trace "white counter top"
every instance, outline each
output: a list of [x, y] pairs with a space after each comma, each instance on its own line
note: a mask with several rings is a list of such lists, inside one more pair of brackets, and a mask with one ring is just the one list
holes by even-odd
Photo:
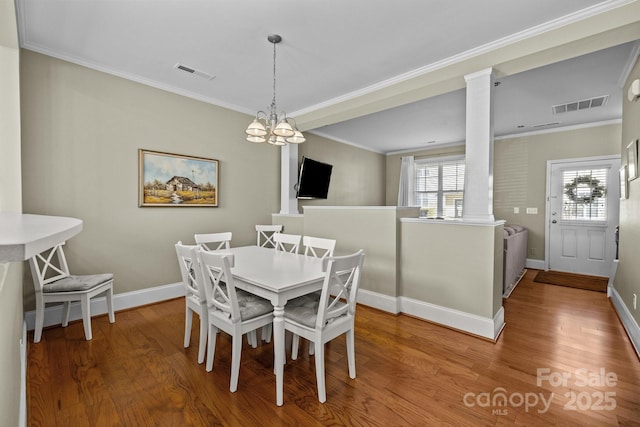
[[433, 225], [447, 225], [470, 226], [490, 226], [503, 225], [507, 222], [504, 220], [482, 221], [476, 220], [454, 219], [444, 219], [426, 218], [420, 217], [418, 218], [401, 218], [400, 221], [404, 223], [419, 223]]
[[82, 230], [82, 220], [76, 218], [40, 215], [9, 213], [0, 213], [0, 263], [19, 261], [23, 261], [76, 235]]

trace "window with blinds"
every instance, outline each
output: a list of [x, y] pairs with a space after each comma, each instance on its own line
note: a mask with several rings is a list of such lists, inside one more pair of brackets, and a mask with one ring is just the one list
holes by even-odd
[[562, 217], [563, 220], [595, 221], [606, 221], [607, 199], [607, 177], [608, 171], [606, 168], [596, 169], [568, 170], [563, 172], [563, 186], [564, 190], [563, 194]]
[[415, 162], [415, 196], [416, 204], [421, 207], [421, 216], [432, 218], [461, 218], [464, 192], [465, 159], [461, 157], [441, 159], [437, 161], [429, 160]]

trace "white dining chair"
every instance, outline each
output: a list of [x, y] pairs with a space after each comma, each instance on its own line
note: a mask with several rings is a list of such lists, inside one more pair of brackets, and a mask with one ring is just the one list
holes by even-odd
[[234, 393], [237, 389], [241, 357], [242, 343], [242, 336], [259, 328], [272, 324], [273, 318], [273, 305], [268, 301], [256, 296], [240, 305], [238, 299], [234, 279], [231, 273], [233, 256], [199, 250], [195, 249], [201, 267], [198, 271], [201, 280], [210, 282], [211, 286], [205, 286], [208, 314], [208, 338], [206, 371], [210, 372], [213, 368], [217, 335], [218, 329], [227, 333], [232, 336], [232, 351], [230, 391]]
[[297, 359], [299, 335], [304, 338], [314, 343], [316, 376], [319, 401], [323, 404], [326, 400], [324, 354], [325, 343], [341, 335], [346, 333], [346, 341], [349, 375], [352, 379], [356, 377], [354, 334], [354, 324], [357, 294], [365, 253], [361, 250], [352, 255], [326, 258], [328, 262], [326, 273], [320, 297], [316, 300], [308, 300], [301, 304], [286, 304], [284, 316], [285, 328], [295, 334], [292, 343], [292, 359]]
[[200, 246], [204, 250], [213, 251], [211, 250], [230, 249], [230, 242], [232, 239], [232, 232], [223, 232], [221, 233], [195, 234], [194, 236], [196, 244]]
[[336, 240], [332, 239], [314, 237], [310, 236], [304, 236], [302, 240], [305, 255], [320, 258], [324, 258], [333, 256], [336, 244]]
[[70, 303], [74, 301], [80, 301], [85, 335], [86, 340], [92, 340], [90, 305], [91, 298], [101, 295], [106, 297], [107, 308], [110, 323], [115, 323], [115, 318], [112, 301], [113, 295], [113, 274], [109, 273], [85, 275], [71, 275], [63, 249], [64, 241], [52, 248], [35, 255], [29, 259], [29, 263], [34, 284], [36, 303], [36, 314], [34, 334], [34, 343], [40, 343], [44, 321], [44, 312], [46, 303], [64, 302], [62, 323], [62, 327], [66, 327], [69, 321]]
[[188, 348], [190, 344], [193, 314], [198, 314], [200, 322], [198, 356], [198, 364], [204, 363], [207, 339], [207, 311], [206, 296], [203, 284], [204, 282], [198, 280], [197, 270], [199, 269], [197, 257], [194, 257], [193, 250], [200, 247], [197, 245], [184, 245], [179, 241], [175, 246], [183, 284], [185, 291], [185, 317], [184, 348]]
[[275, 243], [273, 241], [273, 235], [282, 231], [283, 227], [282, 225], [256, 225], [255, 227], [257, 234], [257, 246], [264, 247], [275, 247]]
[[298, 253], [298, 251], [302, 236], [301, 235], [297, 235], [281, 233], [277, 233], [273, 235], [273, 239], [275, 246], [276, 251], [284, 251], [292, 253]]
[[[303, 236], [302, 242], [304, 247], [304, 255], [324, 259], [324, 258], [333, 256], [336, 244], [336, 240], [332, 239], [314, 237], [310, 236]], [[316, 292], [302, 298], [319, 298], [320, 292]], [[314, 349], [313, 345], [309, 345], [309, 355], [314, 355]]]

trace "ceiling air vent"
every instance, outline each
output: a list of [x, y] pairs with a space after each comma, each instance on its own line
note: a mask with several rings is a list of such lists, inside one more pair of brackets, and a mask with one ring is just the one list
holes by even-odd
[[174, 67], [175, 68], [182, 71], [207, 79], [208, 80], [212, 80], [216, 77], [215, 76], [200, 70], [195, 69], [179, 63], [176, 63]]
[[601, 107], [605, 105], [608, 99], [608, 95], [607, 95], [588, 99], [552, 106], [552, 114], [558, 114], [588, 109], [591, 108]]

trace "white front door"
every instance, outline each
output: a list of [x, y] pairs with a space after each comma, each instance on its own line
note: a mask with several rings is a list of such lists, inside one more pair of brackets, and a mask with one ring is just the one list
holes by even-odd
[[618, 224], [619, 214], [619, 178], [620, 156], [608, 156], [607, 157], [548, 162], [548, 173], [547, 236], [547, 266], [549, 270], [560, 271], [600, 276], [608, 276], [615, 256], [615, 229]]

